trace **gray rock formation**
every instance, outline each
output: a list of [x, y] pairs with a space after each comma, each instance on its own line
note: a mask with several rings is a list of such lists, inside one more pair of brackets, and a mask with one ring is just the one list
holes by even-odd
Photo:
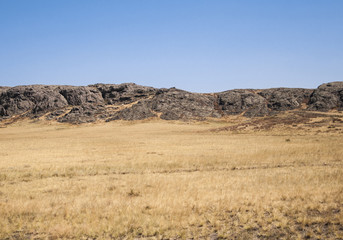
[[62, 116], [58, 115], [56, 119], [60, 122], [77, 123], [82, 123], [93, 122], [100, 118], [99, 115], [103, 114], [105, 110], [105, 108], [103, 105], [99, 105], [87, 103], [84, 104], [79, 106], [75, 106], [68, 112]]
[[2, 92], [6, 91], [11, 87], [1, 87], [0, 85], [0, 96]]
[[274, 89], [269, 89], [261, 90], [257, 93], [261, 96], [267, 101], [267, 107], [272, 111], [283, 111], [290, 110], [298, 108], [300, 108], [302, 104], [307, 104], [309, 100], [310, 96], [313, 91], [312, 89], [289, 88], [272, 88]]
[[165, 120], [202, 120], [210, 117], [218, 118], [230, 115], [241, 114], [248, 117], [255, 117], [276, 114], [281, 111], [286, 111], [296, 109], [303, 111], [328, 111], [334, 109], [343, 110], [343, 82], [334, 82], [321, 85], [316, 90], [306, 89], [281, 88], [258, 90], [231, 90], [219, 93], [207, 94], [193, 93], [173, 88], [167, 89], [159, 89], [137, 85], [132, 83], [118, 84], [98, 84], [78, 87], [74, 86], [51, 86], [37, 85], [10, 87], [0, 87], [0, 122], [12, 117], [21, 118], [40, 118], [76, 124], [101, 120], [105, 121], [124, 120], [137, 120], [158, 117]]
[[122, 120], [141, 120], [154, 117], [158, 116], [151, 110], [151, 102], [149, 101], [143, 100], [139, 102], [131, 106], [132, 107], [125, 108], [116, 112], [109, 118], [105, 121]]
[[331, 82], [333, 83], [328, 83], [320, 85], [317, 89], [314, 90], [310, 97], [308, 110], [322, 111], [328, 111], [334, 109], [336, 109], [342, 111], [343, 109], [343, 82]]
[[1, 93], [0, 98], [0, 117], [9, 117], [14, 115], [26, 113], [29, 116], [35, 116], [40, 114], [44, 112], [53, 110], [67, 106], [68, 104], [65, 98], [55, 90], [57, 86], [51, 86], [34, 85], [30, 86], [20, 86], [9, 88]]
[[192, 93], [177, 89], [173, 88], [167, 90], [163, 90], [159, 91], [156, 95], [151, 101], [151, 108], [156, 112], [161, 113], [161, 119], [169, 120], [188, 119], [204, 119], [208, 117], [221, 117], [221, 115], [216, 111], [214, 107], [216, 99], [212, 96], [203, 94], [196, 93]]
[[225, 115], [234, 115], [243, 113], [244, 115], [248, 117], [263, 116], [268, 114], [269, 112], [266, 99], [261, 96], [257, 94], [252, 90], [230, 90], [222, 93], [218, 93], [219, 106], [221, 106], [222, 110]]
[[62, 86], [57, 89], [62, 96], [66, 99], [69, 105], [74, 106], [78, 106], [86, 104], [104, 104], [104, 100], [101, 93], [97, 88], [91, 87], [84, 87], [66, 86]]
[[101, 93], [104, 100], [106, 104], [112, 105], [121, 104], [126, 104], [134, 102], [139, 100], [145, 98], [152, 96], [156, 93], [157, 89], [150, 87], [143, 86], [137, 85], [133, 83], [124, 83], [122, 84], [100, 84], [90, 85], [90, 86], [98, 89]]

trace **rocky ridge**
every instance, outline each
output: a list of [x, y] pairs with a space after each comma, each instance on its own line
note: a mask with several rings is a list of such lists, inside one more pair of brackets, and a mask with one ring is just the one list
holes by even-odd
[[277, 114], [284, 111], [294, 110], [309, 111], [318, 111], [343, 110], [343, 82], [333, 82], [320, 85], [317, 89], [284, 88], [262, 89], [258, 90], [248, 89], [240, 89], [208, 94], [193, 93], [174, 88], [162, 89], [137, 85], [133, 83], [115, 84], [97, 84], [86, 86], [70, 86], [36, 85], [9, 87], [0, 87], [0, 121], [22, 118], [43, 119], [77, 124], [82, 123], [99, 121], [130, 120], [139, 120], [151, 118], [158, 118], [166, 120], [202, 120], [208, 118], [219, 118], [231, 115], [242, 115], [248, 117], [257, 117]]

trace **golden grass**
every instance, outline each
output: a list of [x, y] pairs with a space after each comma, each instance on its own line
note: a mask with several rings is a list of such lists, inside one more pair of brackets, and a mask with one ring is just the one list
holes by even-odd
[[296, 131], [268, 131], [241, 133], [223, 132], [212, 132], [207, 130], [228, 125], [220, 122], [185, 123], [157, 121], [125, 122], [104, 123], [75, 126], [55, 124], [18, 122], [0, 130], [0, 239], [54, 239], [121, 238], [125, 239], [140, 238], [160, 239], [164, 238], [197, 239], [206, 238], [249, 239], [343, 239], [343, 137], [341, 133], [319, 134], [310, 131], [301, 135]]

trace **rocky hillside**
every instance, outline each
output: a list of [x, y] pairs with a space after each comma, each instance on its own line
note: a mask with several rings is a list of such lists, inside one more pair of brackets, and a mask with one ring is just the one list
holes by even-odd
[[207, 94], [193, 93], [174, 88], [162, 89], [137, 85], [132, 83], [116, 84], [98, 84], [86, 86], [56, 86], [38, 85], [7, 87], [0, 87], [0, 121], [12, 122], [16, 119], [27, 118], [53, 120], [60, 122], [77, 123], [93, 122], [100, 120], [104, 121], [125, 120], [138, 120], [150, 118], [160, 118], [166, 120], [202, 120], [208, 118], [219, 118], [227, 116], [240, 114], [249, 117], [274, 115], [282, 111], [298, 109], [304, 111], [316, 111], [343, 110], [343, 82], [332, 82], [320, 86], [316, 89], [278, 88], [257, 90], [247, 89], [232, 90], [216, 93]]

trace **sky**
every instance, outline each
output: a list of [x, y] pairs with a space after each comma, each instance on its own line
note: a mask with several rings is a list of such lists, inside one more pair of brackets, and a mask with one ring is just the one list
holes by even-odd
[[0, 0], [0, 86], [9, 86], [39, 84], [72, 85], [85, 85], [99, 83], [110, 83], [117, 84], [127, 82], [156, 87], [175, 87], [194, 92], [214, 92], [240, 88], [257, 88], [290, 87], [315, 88], [322, 83], [343, 80], [343, 0], [136, 0]]

